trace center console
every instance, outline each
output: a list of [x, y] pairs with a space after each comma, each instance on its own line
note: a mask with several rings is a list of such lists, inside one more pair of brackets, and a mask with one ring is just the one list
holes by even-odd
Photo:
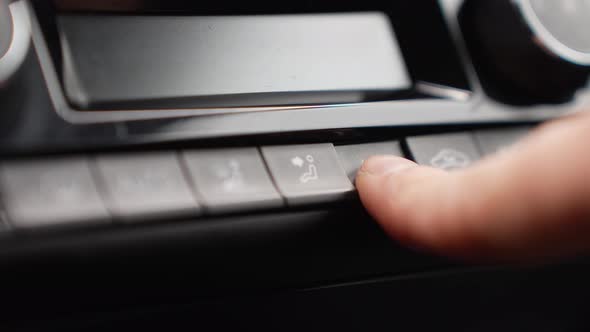
[[[100, 276], [105, 285], [114, 285], [122, 304], [141, 302], [149, 297], [206, 295], [290, 288], [296, 289], [457, 267], [456, 263], [402, 249], [388, 239], [363, 211], [354, 188], [354, 175], [364, 160], [377, 153], [409, 157], [420, 163], [444, 169], [463, 168], [514, 143], [541, 122], [582, 110], [590, 105], [589, 73], [590, 43], [585, 33], [589, 9], [587, 1], [502, 0], [322, 1], [277, 2], [224, 0], [214, 3], [177, 0], [71, 1], [0, 1], [0, 265], [21, 282], [43, 273], [45, 285], [73, 285], [62, 270], [81, 263], [77, 276]], [[109, 300], [112, 290], [92, 292], [93, 299]], [[149, 285], [155, 279], [162, 281], [158, 290]]]

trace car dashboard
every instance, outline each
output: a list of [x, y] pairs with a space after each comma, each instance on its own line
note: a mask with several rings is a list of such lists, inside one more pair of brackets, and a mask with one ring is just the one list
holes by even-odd
[[[466, 167], [509, 146], [545, 121], [572, 114], [590, 106], [588, 42], [557, 33], [587, 26], [584, 18], [547, 1], [419, 0], [411, 1], [304, 1], [284, 3], [225, 1], [214, 3], [182, 1], [47, 1], [0, 1], [0, 273], [5, 330], [195, 329], [211, 326], [219, 330], [254, 327], [258, 330], [381, 330], [397, 328], [460, 330], [587, 330], [587, 268], [584, 259], [543, 267], [478, 266], [405, 249], [387, 237], [363, 209], [354, 186], [355, 175], [363, 161], [373, 155], [388, 154], [410, 158], [421, 164], [449, 170]], [[589, 9], [583, 1], [572, 1], [583, 12]]]

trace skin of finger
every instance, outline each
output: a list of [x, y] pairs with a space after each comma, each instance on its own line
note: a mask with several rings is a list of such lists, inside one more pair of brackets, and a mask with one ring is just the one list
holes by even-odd
[[471, 222], [475, 233], [486, 239], [491, 252], [502, 253], [507, 257], [527, 259], [558, 257], [588, 249], [590, 241], [590, 181], [588, 176], [590, 168], [590, 157], [586, 151], [586, 142], [590, 142], [590, 117], [584, 115], [565, 119], [542, 127], [508, 153], [486, 160], [479, 166], [465, 172], [461, 178], [465, 186], [478, 186], [482, 189], [477, 196], [477, 202], [472, 210], [466, 216], [463, 222], [469, 222], [476, 219], [477, 215], [488, 215], [488, 219], [480, 217], [479, 222]]
[[529, 260], [569, 254], [586, 249], [589, 238], [588, 226], [590, 187], [587, 176], [590, 165], [590, 161], [585, 152], [585, 142], [590, 141], [590, 124], [588, 116], [576, 116], [544, 127], [534, 133], [531, 137], [507, 152], [488, 159], [466, 171], [446, 174], [423, 167], [418, 167], [408, 170], [401, 175], [391, 174], [382, 179], [366, 174], [359, 176], [357, 185], [364, 204], [389, 234], [404, 243], [451, 256], [466, 258], [500, 260]]
[[[400, 173], [390, 173], [383, 175], [374, 175], [361, 169], [356, 183], [363, 203], [369, 212], [391, 236], [406, 245], [423, 250], [437, 250], [449, 246], [439, 243], [451, 237], [440, 233], [450, 228], [446, 223], [451, 217], [441, 217], [444, 212], [449, 211], [442, 202], [440, 194], [453, 188], [449, 183], [449, 174], [439, 170], [414, 165], [414, 167], [406, 168]], [[365, 165], [371, 164], [370, 159]]]

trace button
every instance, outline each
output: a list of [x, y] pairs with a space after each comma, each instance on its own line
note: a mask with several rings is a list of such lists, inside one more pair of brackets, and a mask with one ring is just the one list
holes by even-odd
[[109, 215], [99, 195], [91, 174], [87, 160], [80, 158], [67, 158], [56, 160], [46, 160], [19, 162], [7, 162], [0, 167], [0, 189], [8, 218], [15, 228], [32, 228], [43, 226], [82, 224], [97, 222], [104, 222], [109, 219]]
[[336, 148], [341, 164], [349, 178], [351, 182], [354, 182], [358, 171], [364, 162], [366, 160], [372, 156], [381, 155], [388, 155], [403, 156], [403, 154], [399, 142], [391, 141], [385, 142], [337, 146]]
[[8, 218], [8, 215], [6, 211], [0, 203], [0, 236], [5, 233], [10, 229]]
[[276, 146], [262, 148], [262, 154], [280, 191], [287, 200], [288, 205], [295, 205], [315, 203], [323, 203], [337, 201], [347, 197], [355, 190], [339, 162], [333, 144], [317, 144], [310, 145]]
[[452, 134], [443, 134], [439, 135], [423, 136], [407, 138], [407, 143], [415, 161], [421, 164], [447, 170], [461, 169], [467, 167], [480, 158], [480, 156], [475, 141], [470, 133], [454, 133]]
[[188, 169], [207, 211], [213, 213], [222, 213], [250, 209], [274, 208], [283, 206], [283, 200], [275, 188], [267, 172], [266, 167], [259, 153], [257, 148], [239, 148], [234, 149], [195, 151], [185, 151], [183, 155]]
[[199, 213], [200, 208], [183, 175], [176, 152], [152, 153], [132, 155], [122, 155], [100, 156], [96, 158], [97, 168], [104, 185], [106, 194], [105, 198], [109, 208], [116, 217], [126, 220], [153, 219], [163, 217], [170, 217], [195, 215]]
[[530, 132], [530, 128], [526, 127], [518, 127], [516, 128], [494, 129], [476, 131], [474, 135], [479, 146], [484, 155], [488, 155], [496, 153], [511, 146], [522, 139]]

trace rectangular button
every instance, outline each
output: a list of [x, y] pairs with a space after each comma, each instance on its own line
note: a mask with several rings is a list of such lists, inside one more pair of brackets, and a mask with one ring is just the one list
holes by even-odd
[[474, 135], [479, 146], [483, 154], [486, 155], [494, 154], [511, 146], [526, 136], [530, 131], [530, 127], [518, 127], [514, 128], [494, 129], [476, 131]]
[[287, 200], [288, 205], [294, 205], [331, 202], [341, 200], [355, 190], [339, 162], [334, 146], [330, 144], [315, 144], [313, 145], [273, 146], [261, 148], [262, 154], [280, 191]]
[[87, 160], [83, 158], [64, 158], [66, 159], [12, 162], [3, 163], [0, 168], [0, 189], [8, 218], [14, 227], [27, 229], [42, 226], [66, 225], [108, 221], [109, 215], [98, 192], [92, 177]]
[[372, 143], [339, 146], [335, 147], [337, 152], [342, 166], [349, 177], [350, 181], [354, 183], [357, 173], [364, 161], [373, 156], [380, 155], [388, 155], [403, 156], [403, 154], [399, 142], [393, 141], [386, 142]]
[[249, 209], [275, 208], [283, 206], [283, 200], [275, 188], [267, 172], [266, 167], [259, 153], [257, 148], [238, 148], [232, 149], [193, 151], [185, 151], [183, 155], [191, 177], [207, 211], [213, 213], [225, 213], [231, 211], [237, 211]]
[[447, 170], [466, 168], [481, 157], [473, 137], [470, 133], [453, 133], [451, 134], [443, 134], [426, 136], [422, 136], [407, 138], [407, 143], [410, 151], [414, 158], [414, 160], [420, 164]]
[[189, 216], [199, 214], [200, 208], [183, 174], [179, 163], [177, 154], [173, 152], [164, 152], [128, 155], [104, 155], [96, 158], [97, 169], [105, 188], [106, 195], [105, 199], [114, 216], [126, 220], [152, 219], [162, 217]]

